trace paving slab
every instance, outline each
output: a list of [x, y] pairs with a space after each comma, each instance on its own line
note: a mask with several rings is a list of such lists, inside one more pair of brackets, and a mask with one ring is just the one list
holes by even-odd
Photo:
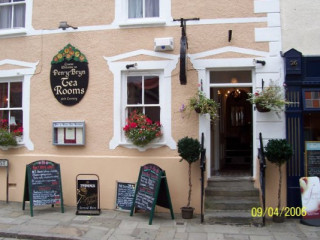
[[301, 225], [299, 219], [286, 219], [285, 223], [277, 224], [269, 220], [264, 227], [218, 224], [212, 225], [200, 223], [200, 216], [196, 215], [193, 219], [182, 219], [180, 214], [176, 214], [174, 220], [171, 219], [170, 213], [155, 213], [153, 220], [153, 224], [149, 226], [149, 214], [139, 213], [130, 216], [129, 212], [125, 212], [113, 210], [102, 210], [100, 215], [96, 216], [76, 215], [76, 207], [65, 206], [65, 212], [61, 213], [59, 208], [52, 208], [50, 206], [38, 207], [33, 218], [28, 210], [23, 211], [21, 207], [21, 203], [10, 202], [9, 204], [0, 201], [0, 240], [7, 239], [18, 239], [57, 240], [164, 240], [239, 240], [320, 240], [320, 227], [314, 227]]

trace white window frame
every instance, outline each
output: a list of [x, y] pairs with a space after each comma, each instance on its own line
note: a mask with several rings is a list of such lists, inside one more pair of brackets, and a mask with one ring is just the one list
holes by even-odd
[[[140, 152], [150, 148], [155, 148], [163, 146], [167, 146], [171, 149], [176, 149], [176, 142], [173, 140], [171, 132], [171, 76], [172, 72], [176, 67], [178, 60], [178, 56], [164, 53], [158, 53], [146, 50], [139, 50], [136, 51], [112, 57], [105, 57], [105, 59], [108, 63], [110, 69], [114, 76], [114, 90], [113, 94], [114, 98], [113, 115], [113, 127], [114, 125], [113, 137], [109, 144], [109, 149], [114, 149], [119, 146], [138, 149]], [[126, 105], [126, 97], [123, 97], [123, 94], [126, 94], [126, 78], [129, 74], [142, 73], [155, 74], [159, 75], [159, 96], [161, 112], [160, 113], [160, 121], [162, 125], [162, 137], [157, 141], [150, 143], [142, 148], [134, 145], [125, 138], [123, 128], [125, 125], [126, 115], [124, 109]], [[123, 59], [130, 57], [138, 56], [143, 55], [156, 56], [162, 58], [167, 58], [166, 60], [152, 61], [139, 61], [135, 62], [129, 61], [120, 61]], [[125, 66], [135, 64], [135, 67], [127, 69]]]
[[[163, 71], [128, 71], [122, 73], [122, 78], [121, 105], [121, 121], [123, 128], [126, 124], [126, 120], [128, 117], [127, 107], [139, 107], [143, 108], [147, 106], [148, 108], [148, 104], [139, 104], [131, 106], [127, 102], [127, 77], [132, 76], [158, 76], [159, 78], [159, 104], [152, 104], [152, 106], [156, 106], [160, 107], [160, 122], [162, 125], [162, 120], [165, 116], [162, 115], [162, 109], [166, 106], [163, 106], [163, 101], [162, 99], [164, 95], [163, 93], [165, 90], [163, 86], [163, 80], [164, 82], [163, 75]], [[124, 145], [128, 145], [130, 148], [131, 143], [127, 141], [123, 130], [121, 133], [121, 141]], [[155, 140], [156, 143], [153, 145], [161, 145], [159, 146], [165, 145], [164, 140], [163, 142], [163, 137], [160, 138]], [[161, 129], [163, 130], [164, 125]]]
[[23, 121], [23, 140], [18, 143], [18, 147], [25, 146], [29, 150], [34, 150], [34, 146], [30, 138], [30, 82], [31, 78], [35, 72], [38, 62], [34, 63], [31, 63], [13, 60], [6, 59], [0, 61], [0, 67], [3, 65], [14, 65], [16, 68], [8, 70], [0, 70], [0, 82], [8, 82], [8, 80], [14, 81], [17, 80], [22, 81], [22, 99]]
[[[10, 126], [12, 123], [10, 122], [11, 118], [11, 111], [22, 111], [23, 113], [23, 102], [21, 103], [21, 107], [11, 107], [11, 103], [10, 101], [11, 97], [11, 93], [10, 88], [11, 90], [11, 84], [14, 83], [20, 83], [22, 84], [21, 88], [22, 86], [21, 98], [23, 95], [23, 82], [21, 78], [22, 77], [16, 77], [14, 78], [0, 78], [0, 83], [6, 83], [8, 84], [7, 91], [7, 99], [8, 103], [7, 107], [1, 108], [0, 106], [0, 111], [8, 111], [9, 113], [8, 125]], [[22, 126], [23, 128], [23, 125]]]
[[[32, 24], [31, 26], [32, 20], [32, 12], [33, 0], [25, 0], [25, 2], [18, 2], [12, 4], [21, 4], [23, 4], [24, 3], [26, 7], [25, 8], [25, 26], [21, 28], [16, 28], [0, 29], [0, 37], [3, 36], [18, 35], [22, 35], [27, 33], [27, 31], [32, 29]], [[8, 4], [13, 5], [11, 4], [10, 3]]]
[[121, 27], [140, 26], [164, 25], [170, 21], [172, 21], [171, 12], [171, 0], [160, 0], [159, 3], [159, 17], [143, 18], [128, 18], [128, 0], [119, 0], [115, 2], [115, 20], [114, 24], [115, 24]]

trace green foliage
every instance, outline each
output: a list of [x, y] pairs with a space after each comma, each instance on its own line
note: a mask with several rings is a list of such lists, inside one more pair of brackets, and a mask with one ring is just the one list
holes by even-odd
[[249, 101], [253, 104], [259, 105], [264, 108], [278, 112], [284, 111], [284, 109], [286, 104], [290, 104], [291, 102], [286, 101], [284, 94], [284, 88], [279, 86], [275, 82], [271, 80], [270, 83], [269, 87], [265, 87], [261, 92], [257, 91], [254, 93], [248, 93], [249, 96], [248, 101]]
[[216, 120], [219, 116], [218, 117], [218, 112], [219, 104], [212, 99], [206, 97], [204, 93], [203, 92], [198, 90], [194, 97], [190, 98], [189, 101], [188, 106], [191, 110], [195, 110], [197, 112], [201, 114], [209, 114], [210, 116], [211, 121], [212, 121]]
[[286, 139], [270, 139], [268, 143], [265, 148], [265, 155], [270, 162], [280, 166], [286, 162], [292, 157], [293, 153], [292, 147], [291, 146], [287, 141]]
[[11, 133], [6, 130], [2, 129], [0, 129], [0, 146], [16, 146], [17, 144], [16, 138], [14, 134]]
[[179, 156], [183, 159], [180, 160], [185, 160], [190, 164], [199, 160], [201, 150], [201, 146], [199, 141], [197, 140], [199, 139], [188, 138], [190, 137], [185, 137], [181, 139], [180, 139], [177, 144]]

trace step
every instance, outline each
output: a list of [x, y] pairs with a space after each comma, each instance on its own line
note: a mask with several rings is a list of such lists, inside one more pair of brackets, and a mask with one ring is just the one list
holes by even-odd
[[207, 186], [210, 187], [230, 187], [228, 186], [235, 187], [240, 187], [249, 188], [253, 187], [253, 183], [254, 183], [251, 177], [231, 177], [233, 178], [227, 177], [221, 177], [217, 176], [219, 177], [213, 177], [209, 179], [208, 178]]
[[205, 224], [226, 224], [243, 225], [247, 225], [262, 226], [264, 220], [260, 217], [252, 217], [251, 215], [251, 211], [228, 210], [223, 211], [213, 210], [206, 210], [204, 218]]
[[259, 196], [259, 190], [255, 188], [247, 188], [231, 187], [227, 188], [215, 187], [207, 187], [205, 190], [205, 195], [208, 196], [217, 196], [234, 197], [238, 197], [255, 196]]
[[210, 199], [206, 198], [205, 203], [205, 207], [206, 209], [219, 210], [250, 210], [250, 212], [253, 207], [259, 207], [260, 205], [259, 199], [255, 198], [255, 199], [229, 199]]

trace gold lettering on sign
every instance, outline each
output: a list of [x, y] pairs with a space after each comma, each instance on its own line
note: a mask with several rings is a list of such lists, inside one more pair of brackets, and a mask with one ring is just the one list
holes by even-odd
[[289, 64], [290, 63], [291, 64], [289, 65], [294, 67], [298, 65], [298, 61], [296, 60], [290, 60]]

